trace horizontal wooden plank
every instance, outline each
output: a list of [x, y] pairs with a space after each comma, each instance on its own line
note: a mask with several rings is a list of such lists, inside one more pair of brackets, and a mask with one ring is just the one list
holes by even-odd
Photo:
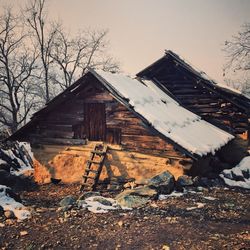
[[36, 138], [31, 141], [34, 143], [44, 144], [53, 145], [84, 145], [86, 144], [86, 140], [82, 139], [73, 139], [57, 138]]
[[45, 129], [47, 130], [40, 130], [39, 134], [45, 137], [58, 138], [62, 138], [69, 139], [73, 138], [74, 134], [74, 132], [72, 131], [69, 132], [60, 130], [51, 130]]

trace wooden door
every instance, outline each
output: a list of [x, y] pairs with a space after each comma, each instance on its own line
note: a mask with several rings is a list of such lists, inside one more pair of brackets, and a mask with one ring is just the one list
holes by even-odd
[[106, 137], [106, 121], [105, 108], [105, 104], [99, 103], [87, 103], [89, 104], [84, 104], [84, 119], [85, 131], [87, 139], [91, 140], [92, 141], [105, 141]]

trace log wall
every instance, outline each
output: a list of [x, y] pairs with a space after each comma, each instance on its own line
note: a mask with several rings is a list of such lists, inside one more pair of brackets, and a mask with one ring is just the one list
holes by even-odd
[[163, 157], [176, 158], [184, 158], [186, 157], [176, 150], [173, 146], [151, 132], [145, 127], [140, 119], [132, 112], [113, 98], [109, 92], [105, 90], [93, 78], [93, 81], [75, 93], [73, 97], [56, 107], [51, 111], [39, 116], [36, 127], [31, 137], [32, 137], [33, 143], [54, 144], [82, 144], [81, 140], [89, 139], [88, 135], [86, 122], [83, 118], [94, 116], [96, 112], [92, 114], [84, 115], [84, 105], [91, 103], [105, 104], [106, 134], [106, 141], [109, 143], [120, 144], [124, 150], [129, 150]]
[[208, 87], [208, 84], [184, 68], [175, 61], [170, 58], [143, 76], [156, 81], [163, 86], [167, 88], [174, 98], [184, 107], [197, 114], [207, 121], [232, 133], [239, 134], [246, 132], [249, 128], [248, 116], [245, 110], [234, 104], [232, 95], [231, 101], [229, 96], [225, 97], [226, 93], [221, 93], [213, 87]]

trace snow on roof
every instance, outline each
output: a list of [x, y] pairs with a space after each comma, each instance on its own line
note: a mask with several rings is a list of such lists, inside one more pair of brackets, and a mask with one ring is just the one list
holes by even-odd
[[157, 87], [152, 81], [144, 81], [143, 83], [135, 79], [119, 74], [114, 74], [98, 70], [97, 70], [92, 72], [97, 75], [97, 77], [107, 84], [120, 96], [127, 99], [129, 104], [132, 105], [134, 110], [143, 117], [157, 130], [163, 135], [173, 141], [193, 154], [196, 154], [200, 156], [206, 155], [210, 153], [214, 154], [216, 150], [218, 150], [234, 137], [226, 132], [210, 124], [203, 120], [198, 116], [182, 107], [174, 100]]

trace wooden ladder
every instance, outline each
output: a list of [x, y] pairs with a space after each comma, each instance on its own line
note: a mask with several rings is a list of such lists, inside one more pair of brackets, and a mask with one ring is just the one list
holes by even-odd
[[93, 150], [91, 151], [89, 160], [87, 161], [84, 174], [83, 177], [83, 182], [81, 187], [81, 191], [85, 190], [86, 189], [91, 191], [95, 190], [98, 183], [99, 179], [101, 173], [108, 149], [108, 146], [104, 144], [96, 144]]

